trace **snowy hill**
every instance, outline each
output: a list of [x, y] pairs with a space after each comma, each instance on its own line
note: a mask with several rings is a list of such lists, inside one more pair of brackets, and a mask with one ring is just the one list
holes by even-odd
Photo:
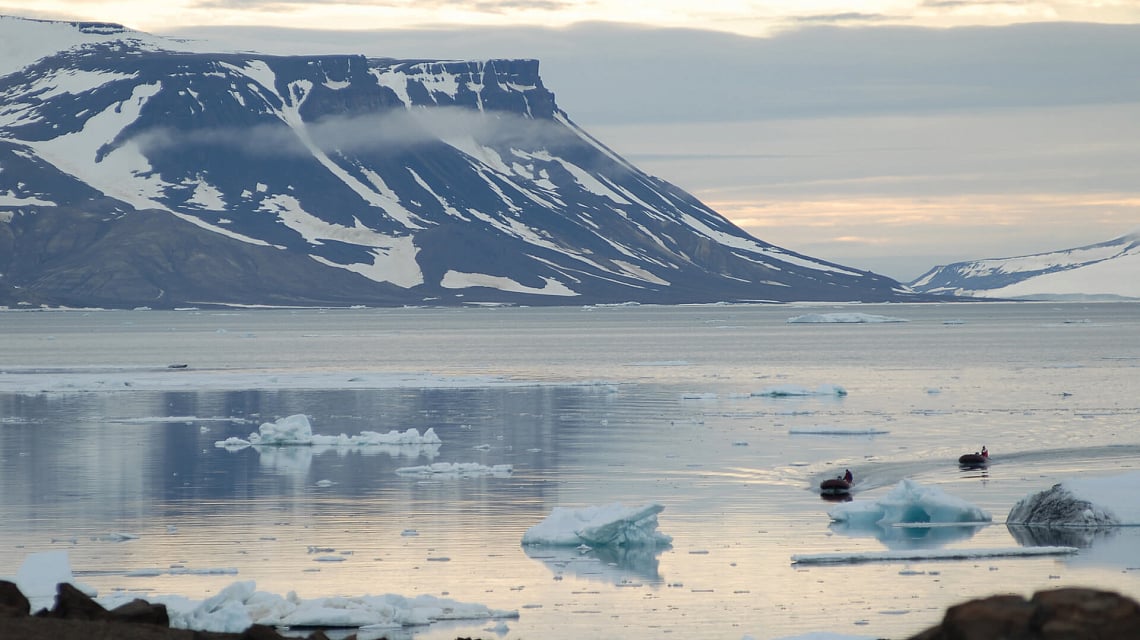
[[1105, 299], [1140, 298], [1140, 230], [1110, 241], [1076, 248], [1026, 256], [962, 262], [936, 267], [909, 284], [916, 291], [933, 294], [1011, 299]]
[[202, 45], [162, 39], [109, 24], [51, 22], [0, 18], [0, 304], [122, 307], [212, 304], [316, 305], [673, 303], [766, 300], [888, 301], [916, 298], [895, 280], [791, 252], [753, 238], [685, 192], [641, 171], [575, 125], [542, 84], [536, 60], [443, 61], [375, 59], [349, 55], [282, 56], [204, 51]]

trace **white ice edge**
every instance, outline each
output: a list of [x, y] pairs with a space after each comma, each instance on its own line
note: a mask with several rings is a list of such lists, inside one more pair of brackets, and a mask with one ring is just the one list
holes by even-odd
[[851, 564], [873, 562], [976, 559], [1002, 557], [1027, 557], [1076, 554], [1079, 550], [1075, 547], [1046, 546], [1042, 547], [1018, 547], [967, 549], [938, 549], [894, 550], [871, 552], [842, 552], [792, 555], [791, 560], [793, 564], [809, 565], [836, 564]]

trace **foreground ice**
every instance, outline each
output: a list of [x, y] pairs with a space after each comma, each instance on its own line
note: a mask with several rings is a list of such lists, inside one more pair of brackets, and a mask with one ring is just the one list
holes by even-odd
[[834, 521], [847, 523], [851, 526], [884, 528], [909, 523], [952, 523], [963, 524], [992, 522], [991, 514], [959, 498], [947, 494], [937, 487], [923, 486], [909, 478], [905, 478], [882, 498], [873, 502], [852, 502], [839, 505], [830, 510], [828, 515]]
[[846, 312], [842, 313], [828, 313], [822, 314], [812, 313], [788, 318], [787, 323], [806, 323], [810, 324], [829, 323], [891, 323], [908, 322], [908, 320], [901, 318], [855, 312]]
[[982, 558], [1057, 555], [1075, 554], [1079, 549], [1073, 547], [1050, 547], [1023, 547], [964, 549], [922, 549], [894, 550], [871, 552], [843, 552], [793, 555], [791, 559], [793, 564], [848, 564], [870, 562], [901, 561], [978, 559]]
[[441, 462], [427, 465], [397, 468], [396, 473], [402, 475], [419, 476], [439, 478], [461, 478], [485, 476], [508, 477], [513, 474], [513, 466], [509, 464], [501, 464], [490, 466], [474, 463], [456, 463]]
[[665, 508], [657, 502], [634, 507], [627, 507], [618, 502], [607, 505], [579, 508], [555, 507], [546, 519], [528, 529], [522, 537], [522, 545], [574, 546], [585, 545], [590, 547], [613, 546], [658, 545], [665, 546], [671, 544], [672, 537], [658, 532], [657, 514]]
[[[384, 637], [393, 629], [448, 620], [480, 620], [518, 618], [518, 611], [492, 609], [482, 604], [467, 603], [426, 595], [411, 598], [392, 594], [302, 599], [292, 592], [286, 596], [257, 591], [253, 581], [234, 582], [211, 598], [199, 601], [176, 595], [142, 595], [134, 591], [116, 593], [95, 599], [107, 609], [113, 609], [140, 597], [152, 603], [161, 603], [167, 607], [171, 627], [204, 631], [241, 633], [254, 623], [280, 627], [357, 628], [358, 640]], [[57, 583], [66, 582], [75, 584], [66, 551], [53, 551], [28, 555], [14, 580], [31, 603], [33, 612], [53, 607]], [[84, 592], [91, 593], [90, 589], [77, 585]]]
[[1140, 489], [1140, 471], [1110, 476], [1090, 478], [1071, 478], [1054, 485], [1051, 489], [1027, 496], [1016, 503], [1008, 514], [1006, 522], [1011, 525], [1094, 528], [1124, 526], [1140, 526], [1140, 502], [1136, 498]]
[[246, 439], [231, 437], [225, 440], [215, 442], [216, 447], [232, 449], [256, 445], [285, 446], [361, 446], [438, 444], [442, 442], [430, 426], [422, 435], [416, 429], [410, 428], [403, 432], [392, 430], [385, 434], [373, 431], [365, 431], [353, 436], [342, 434], [335, 436], [313, 434], [311, 425], [306, 414], [295, 414], [270, 423], [264, 423]]

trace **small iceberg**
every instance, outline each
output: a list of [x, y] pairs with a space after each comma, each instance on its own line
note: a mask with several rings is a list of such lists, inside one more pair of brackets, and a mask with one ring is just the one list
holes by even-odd
[[877, 323], [894, 323], [909, 322], [905, 319], [894, 317], [853, 312], [845, 313], [805, 314], [787, 319], [787, 323], [821, 324], [826, 323], [864, 324]]
[[1073, 478], [1064, 480], [1047, 490], [1027, 496], [1016, 503], [1007, 516], [1007, 525], [1084, 528], [1100, 528], [1124, 526], [1140, 526], [1140, 502], [1135, 499], [1140, 490], [1140, 471], [1123, 474], [1093, 478]]
[[618, 546], [666, 546], [672, 543], [672, 537], [658, 532], [657, 516], [665, 507], [657, 502], [628, 508], [617, 502], [609, 505], [580, 508], [555, 507], [546, 519], [528, 529], [522, 537], [522, 545], [573, 546], [585, 545], [589, 547]]
[[991, 514], [961, 499], [948, 494], [936, 487], [923, 486], [909, 478], [905, 478], [879, 501], [845, 503], [832, 508], [828, 514], [833, 521], [847, 523], [850, 527], [863, 528], [883, 528], [916, 524], [975, 524], [992, 522]]
[[393, 445], [422, 445], [441, 444], [441, 441], [432, 428], [428, 428], [422, 435], [416, 429], [411, 428], [403, 432], [392, 430], [385, 434], [373, 431], [365, 431], [353, 436], [342, 434], [335, 436], [313, 434], [311, 425], [307, 416], [303, 414], [295, 414], [270, 423], [264, 423], [246, 439], [234, 437], [215, 442], [215, 447], [230, 449], [238, 449], [254, 445], [271, 446], [346, 446], [351, 447]]
[[490, 466], [474, 463], [454, 463], [441, 462], [427, 465], [397, 468], [395, 472], [400, 475], [440, 478], [463, 478], [487, 476], [498, 477], [510, 477], [513, 472], [513, 466], [509, 464], [501, 464]]

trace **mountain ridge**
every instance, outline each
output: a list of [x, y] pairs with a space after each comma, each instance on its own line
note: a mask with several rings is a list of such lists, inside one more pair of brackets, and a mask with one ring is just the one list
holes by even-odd
[[[37, 42], [38, 51], [73, 42], [0, 77], [0, 256], [2, 303], [10, 305], [113, 306], [212, 304], [538, 304], [746, 302], [807, 300], [880, 301], [923, 299], [892, 279], [807, 256], [753, 238], [686, 192], [639, 170], [573, 123], [540, 80], [538, 60], [399, 60], [356, 55], [274, 56], [245, 52], [207, 52], [199, 42], [188, 47], [107, 23], [19, 23], [25, 41]], [[180, 242], [229, 257], [211, 269], [179, 252]], [[39, 27], [49, 32], [50, 47], [28, 33]], [[146, 219], [164, 214], [189, 225]], [[13, 18], [3, 18], [0, 33], [12, 32]], [[54, 216], [69, 223], [54, 224], [31, 219]], [[85, 228], [87, 244], [70, 232]]]
[[1140, 287], [1135, 276], [1140, 273], [1140, 229], [1108, 241], [1072, 248], [1023, 256], [966, 261], [936, 266], [909, 284], [914, 290], [929, 294], [1011, 299], [1054, 300], [1095, 300], [1140, 299]]

